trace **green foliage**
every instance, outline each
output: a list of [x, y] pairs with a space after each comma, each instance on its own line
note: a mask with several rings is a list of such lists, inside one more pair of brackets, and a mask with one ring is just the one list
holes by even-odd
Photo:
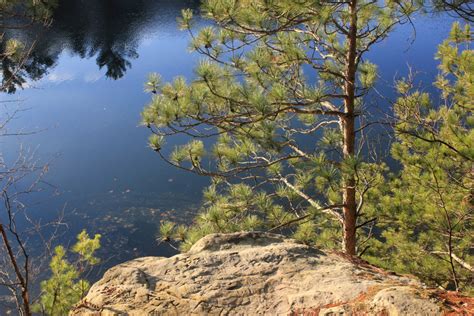
[[[204, 193], [206, 202], [194, 225], [186, 231], [181, 226], [178, 236], [185, 250], [199, 237], [210, 232], [227, 232], [250, 229], [273, 229], [332, 247], [339, 247], [341, 232], [341, 213], [342, 193], [347, 182], [356, 177], [363, 179], [356, 189], [364, 194], [376, 189], [371, 184], [379, 184], [380, 176], [374, 172], [377, 161], [366, 162], [366, 157], [356, 157], [356, 153], [344, 154], [341, 119], [346, 110], [344, 106], [348, 92], [346, 75], [348, 71], [346, 61], [350, 41], [348, 29], [351, 18], [351, 8], [347, 3], [327, 4], [310, 0], [298, 1], [259, 1], [208, 0], [203, 3], [204, 16], [214, 21], [214, 25], [203, 27], [197, 34], [192, 31], [192, 11], [184, 10], [179, 20], [181, 28], [191, 33], [190, 48], [204, 56], [195, 69], [195, 78], [189, 82], [179, 77], [169, 83], [161, 84], [159, 76], [152, 73], [145, 89], [154, 95], [142, 114], [142, 122], [153, 132], [149, 146], [174, 165], [213, 178], [214, 184]], [[406, 20], [407, 16], [418, 9], [418, 4], [408, 1], [388, 1], [386, 5], [365, 1], [358, 1], [357, 8], [356, 60], [362, 60], [362, 56], [372, 45], [385, 38], [396, 24]], [[363, 107], [363, 98], [376, 81], [378, 67], [367, 61], [356, 64], [355, 74], [354, 101], [356, 110]], [[167, 157], [161, 152], [165, 140], [177, 134], [192, 136], [189, 142], [175, 147]], [[171, 239], [176, 227], [168, 223], [162, 223], [161, 239]], [[332, 212], [317, 211], [308, 218], [308, 214], [323, 206], [330, 206]], [[214, 140], [212, 145], [206, 147], [198, 138]], [[307, 137], [312, 137], [311, 145], [307, 146]]]
[[474, 266], [474, 257], [472, 253], [474, 220], [472, 191], [474, 186], [472, 171], [474, 156], [473, 111], [474, 89], [474, 51], [468, 48], [471, 41], [471, 34], [468, 24], [463, 28], [455, 22], [448, 40], [440, 44], [436, 59], [440, 60], [440, 73], [434, 85], [441, 91], [442, 103], [438, 105], [431, 101], [432, 97], [413, 88], [410, 80], [404, 80], [397, 85], [401, 95], [394, 108], [397, 119], [396, 131], [397, 139], [392, 148], [392, 156], [402, 164], [401, 174], [389, 183], [390, 190], [381, 191], [380, 202], [378, 213], [383, 216], [383, 231], [381, 241], [373, 241], [373, 249], [368, 252], [369, 258], [380, 265], [402, 272], [415, 274], [431, 285], [452, 289], [459, 289], [472, 292], [472, 271], [467, 266]]
[[[415, 273], [439, 286], [451, 279], [445, 253], [447, 219], [451, 219], [452, 249], [459, 258], [472, 266], [468, 245], [473, 244], [467, 232], [472, 232], [471, 213], [473, 139], [471, 110], [473, 97], [472, 52], [467, 46], [470, 39], [470, 28], [454, 25], [450, 39], [439, 47], [440, 75], [435, 84], [441, 90], [444, 104], [434, 105], [432, 95], [414, 89], [410, 78], [396, 84], [400, 96], [395, 105], [397, 140], [390, 153], [403, 167], [401, 174], [389, 174], [388, 167], [377, 158], [378, 153], [366, 152], [361, 137], [366, 126], [366, 96], [377, 80], [377, 67], [365, 59], [365, 54], [372, 46], [386, 38], [397, 24], [409, 21], [411, 14], [426, 9], [424, 1], [357, 1], [352, 8], [349, 2], [332, 2], [277, 0], [208, 0], [203, 2], [203, 14], [214, 22], [197, 33], [192, 30], [192, 11], [186, 10], [180, 20], [181, 28], [191, 33], [190, 48], [204, 57], [195, 68], [195, 76], [189, 81], [179, 78], [163, 85], [151, 77], [148, 90], [154, 94], [142, 114], [142, 122], [152, 131], [151, 146], [164, 159], [180, 168], [211, 177], [214, 183], [204, 192], [204, 203], [200, 213], [189, 227], [166, 222], [160, 228], [162, 241], [178, 240], [184, 252], [203, 235], [248, 230], [262, 230], [283, 233], [309, 244], [327, 248], [339, 248], [348, 216], [355, 213], [357, 233], [358, 251], [377, 263], [393, 267], [399, 271]], [[176, 146], [170, 155], [163, 154], [162, 141], [179, 134], [189, 135], [189, 142]], [[454, 274], [458, 288], [465, 287], [469, 280], [457, 261]], [[414, 254], [425, 254], [424, 258], [414, 263]], [[355, 201], [349, 194], [355, 189]], [[452, 271], [452, 257], [447, 258]]]
[[159, 233], [160, 231], [160, 237], [162, 241], [168, 241], [172, 237], [174, 228], [175, 228], [175, 224], [169, 221], [165, 221], [161, 223]]
[[292, 236], [297, 240], [298, 240], [307, 244], [313, 244], [318, 238], [317, 231], [316, 233], [317, 228], [316, 224], [312, 221], [308, 221], [299, 225], [294, 235]]
[[67, 258], [67, 254], [66, 250], [62, 245], [55, 248], [54, 255], [51, 260], [50, 265], [51, 275], [49, 279], [41, 282], [41, 296], [39, 302], [33, 306], [33, 311], [52, 316], [59, 315], [57, 316], [67, 315], [71, 307], [79, 301], [87, 292], [90, 286], [89, 282], [79, 278], [87, 266], [95, 265], [99, 263], [99, 259], [94, 256], [95, 251], [100, 248], [100, 235], [96, 234], [92, 239], [86, 232], [82, 231], [77, 237], [77, 241], [71, 251], [79, 256], [76, 264], [72, 264]]
[[100, 242], [101, 234], [96, 234], [92, 240], [84, 229], [77, 237], [77, 243], [72, 247], [72, 252], [77, 253], [80, 261], [90, 265], [94, 265], [98, 264], [100, 260], [94, 256], [95, 251], [100, 248]]
[[162, 147], [164, 142], [164, 138], [161, 136], [153, 134], [149, 138], [149, 147], [155, 151], [159, 151]]
[[376, 65], [369, 62], [365, 62], [361, 64], [360, 69], [360, 76], [359, 80], [360, 80], [363, 87], [368, 88], [372, 87], [374, 84], [376, 80], [377, 72], [377, 67]]
[[161, 77], [160, 75], [156, 73], [153, 73], [149, 75], [149, 78], [145, 85], [144, 91], [150, 93], [156, 93], [158, 90], [161, 83]]
[[[38, 70], [34, 71], [27, 61], [27, 58], [31, 47], [22, 42], [18, 38], [7, 36], [8, 30], [14, 30], [25, 27], [25, 21], [41, 24], [47, 24], [51, 17], [54, 9], [57, 4], [57, 0], [44, 0], [40, 1], [34, 0], [2, 0], [0, 3], [0, 15], [2, 18], [2, 27], [0, 30], [0, 72], [2, 79], [0, 86], [0, 92], [4, 92], [13, 93], [26, 82], [26, 78], [30, 77], [34, 79], [39, 75]], [[16, 19], [12, 19], [8, 17], [17, 17], [20, 25], [15, 24]]]
[[36, 0], [2, 0], [0, 3], [0, 11], [4, 14], [12, 14], [16, 10], [16, 14], [21, 14], [32, 19], [44, 20], [50, 18], [52, 13], [52, 9], [57, 5], [57, 0], [44, 0], [40, 1]]

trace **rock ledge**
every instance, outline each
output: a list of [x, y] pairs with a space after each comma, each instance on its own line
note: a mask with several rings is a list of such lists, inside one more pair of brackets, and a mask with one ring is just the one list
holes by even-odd
[[116, 266], [107, 271], [101, 280], [94, 284], [85, 299], [76, 306], [70, 315], [256, 315], [260, 314], [285, 315], [439, 315], [446, 313], [446, 309], [432, 291], [426, 290], [420, 282], [413, 278], [389, 273], [369, 265], [361, 260], [350, 260], [337, 253], [326, 253], [275, 234], [252, 232], [248, 233], [215, 234], [205, 237], [196, 243], [189, 252], [168, 258], [154, 257], [139, 258]]

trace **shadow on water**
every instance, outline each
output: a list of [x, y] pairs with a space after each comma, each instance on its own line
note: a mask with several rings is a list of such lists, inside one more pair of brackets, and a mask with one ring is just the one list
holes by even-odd
[[[175, 20], [180, 14], [180, 10], [186, 8], [198, 9], [200, 0], [60, 0], [58, 6], [53, 12], [52, 23], [47, 27], [43, 25], [32, 25], [27, 28], [0, 30], [5, 36], [0, 43], [0, 50], [5, 49], [4, 45], [9, 38], [19, 38], [26, 46], [33, 48], [24, 63], [21, 72], [14, 74], [21, 77], [14, 81], [10, 92], [15, 92], [18, 85], [44, 79], [64, 60], [64, 54], [70, 59], [74, 57], [93, 60], [99, 69], [104, 69], [105, 76], [113, 80], [122, 78], [140, 56], [140, 42], [159, 33], [164, 35], [177, 33]], [[142, 184], [151, 188], [149, 192], [137, 189], [141, 193], [136, 195], [124, 189], [118, 194], [91, 190], [98, 195], [85, 194], [81, 196], [77, 189], [73, 193], [50, 197], [51, 190], [28, 196], [25, 201], [30, 207], [32, 214], [46, 221], [54, 219], [58, 211], [64, 208], [66, 221], [68, 225], [67, 232], [61, 235], [59, 242], [68, 246], [73, 242], [76, 234], [85, 228], [91, 233], [101, 233], [103, 237], [99, 257], [107, 258], [99, 268], [103, 269], [138, 256], [147, 255], [171, 256], [177, 252], [165, 244], [159, 245], [155, 240], [160, 220], [171, 219], [180, 222], [170, 210], [178, 209], [185, 218], [192, 218], [197, 207], [191, 194], [180, 195], [176, 192], [166, 193], [161, 187]], [[130, 123], [126, 132], [127, 136], [134, 135], [133, 140], [113, 134], [121, 140], [120, 148], [125, 147], [123, 143], [127, 141], [135, 143], [136, 151], [129, 150], [125, 153], [118, 151], [113, 155], [113, 149], [104, 147], [103, 143], [96, 147], [86, 136], [82, 136], [78, 144], [91, 145], [81, 152], [89, 157], [95, 156], [92, 160], [96, 166], [99, 155], [106, 161], [109, 154], [129, 167], [128, 173], [139, 173], [134, 170], [142, 166], [134, 160], [127, 160], [126, 156], [134, 157], [150, 154], [144, 144], [146, 138], [136, 126], [139, 119], [128, 114]], [[110, 178], [108, 174], [91, 171], [87, 182], [78, 180], [78, 167], [86, 165], [86, 159], [72, 152], [70, 160], [63, 158], [63, 173], [73, 174], [74, 183], [80, 183], [83, 191], [106, 178]], [[53, 118], [51, 106], [59, 103], [55, 97], [59, 92], [51, 87], [44, 95], [42, 89], [26, 89], [25, 93], [31, 98], [32, 108], [37, 110], [42, 102], [48, 105], [45, 113], [35, 112], [37, 117], [48, 116]], [[33, 146], [48, 144], [57, 139], [71, 143], [71, 136], [63, 130], [56, 130], [46, 133], [41, 133], [28, 138]], [[118, 87], [98, 88], [91, 84], [83, 93], [73, 90], [74, 95], [86, 95], [98, 100], [104, 94], [113, 95]], [[58, 115], [66, 130], [75, 129], [64, 118], [72, 108], [70, 98], [67, 103], [63, 103]], [[142, 90], [129, 88], [127, 93], [137, 99], [121, 99], [122, 103], [137, 104]], [[170, 54], [170, 47], [155, 45], [146, 52]], [[83, 117], [75, 116], [75, 120], [87, 121], [89, 129], [94, 121], [87, 109]], [[164, 175], [155, 170], [142, 173], [153, 180]], [[58, 186], [59, 191], [68, 190], [68, 185], [54, 178], [51, 182]], [[173, 190], [172, 184], [166, 175], [165, 182], [168, 190]], [[2, 63], [2, 70], [13, 68], [17, 65]], [[32, 120], [20, 119], [18, 124], [33, 124]], [[111, 117], [95, 117], [102, 124]], [[107, 115], [118, 115], [111, 106]], [[2, 147], [2, 151], [16, 147], [15, 139], [11, 147]], [[147, 158], [153, 168], [157, 160]], [[53, 172], [59, 170], [57, 164], [51, 168]], [[40, 240], [31, 241], [40, 247]], [[86, 107], [89, 102], [84, 102], [80, 108]], [[18, 97], [25, 97], [19, 90]], [[132, 109], [138, 114], [140, 109]], [[115, 168], [125, 173], [121, 167]], [[107, 161], [106, 166], [113, 165]], [[9, 73], [4, 71], [4, 77]], [[101, 136], [106, 134], [101, 130]]]
[[[56, 64], [61, 54], [66, 51], [72, 55], [84, 58], [94, 58], [98, 67], [106, 70], [105, 76], [111, 79], [121, 79], [128, 69], [132, 68], [132, 61], [139, 57], [137, 50], [140, 38], [154, 30], [169, 27], [180, 14], [180, 10], [184, 8], [190, 8], [197, 10], [199, 6], [199, 0], [183, 0], [179, 1], [167, 0], [64, 0], [59, 2], [52, 16], [52, 23], [48, 26], [36, 24], [30, 27], [10, 30], [0, 30], [0, 34], [5, 32], [4, 43], [10, 38], [19, 38], [28, 47], [33, 48], [24, 64], [21, 74], [23, 77], [11, 82], [16, 85], [28, 80], [39, 80]], [[3, 70], [11, 69], [14, 65], [6, 63], [2, 65]], [[15, 87], [11, 87], [10, 92], [15, 92]], [[3, 43], [2, 50], [6, 48]]]

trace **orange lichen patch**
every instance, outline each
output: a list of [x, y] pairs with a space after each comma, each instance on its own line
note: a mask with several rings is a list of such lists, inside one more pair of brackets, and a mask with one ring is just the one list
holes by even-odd
[[307, 309], [296, 309], [291, 311], [288, 315], [289, 316], [318, 316], [320, 311], [320, 308], [311, 308]]
[[434, 291], [434, 296], [441, 300], [444, 305], [450, 309], [443, 314], [447, 316], [462, 315], [474, 315], [474, 297], [468, 297], [461, 294], [457, 292], [451, 291]]
[[[85, 299], [82, 299], [81, 301], [76, 304], [73, 308], [74, 309], [84, 309], [90, 312], [99, 312], [102, 311], [102, 308], [96, 305], [89, 302]], [[92, 315], [97, 315], [95, 313]], [[98, 315], [101, 315], [99, 314], [101, 313], [97, 314]]]
[[383, 289], [389, 287], [387, 286], [378, 285], [370, 287], [369, 287], [367, 291], [360, 294], [354, 299], [350, 302], [353, 303], [362, 303], [366, 302], [374, 297], [377, 293]]
[[332, 303], [316, 307], [304, 308], [296, 308], [289, 313], [288, 316], [308, 316], [319, 315], [320, 311], [325, 309], [346, 305], [350, 303], [348, 302], [334, 302], [336, 303]]
[[[371, 299], [381, 290], [388, 286], [384, 286], [379, 285], [371, 287], [366, 291], [360, 294], [352, 300], [344, 302], [335, 302], [321, 306], [316, 307], [312, 308], [297, 308], [291, 311], [287, 316], [308, 316], [319, 315], [320, 311], [323, 310], [341, 306], [344, 306], [350, 309], [352, 315], [357, 316], [364, 316], [369, 315], [366, 310], [365, 303]], [[383, 316], [388, 315], [384, 310], [376, 315]]]
[[[376, 286], [370, 287], [367, 291], [362, 293], [359, 295], [353, 300], [349, 303], [354, 307], [352, 307], [353, 315], [356, 316], [364, 316], [369, 315], [367, 312], [367, 308], [366, 303], [372, 299], [378, 292], [387, 287], [388, 286], [384, 286], [378, 285]], [[377, 314], [377, 316], [388, 316], [388, 311], [387, 313], [384, 309]]]

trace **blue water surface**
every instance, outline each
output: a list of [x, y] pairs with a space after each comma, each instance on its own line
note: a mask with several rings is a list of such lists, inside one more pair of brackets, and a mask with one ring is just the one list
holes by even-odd
[[[150, 98], [142, 89], [149, 72], [159, 72], [166, 81], [178, 75], [193, 77], [193, 67], [200, 57], [188, 51], [189, 34], [178, 30], [176, 20], [182, 8], [199, 6], [196, 1], [149, 1], [123, 0], [119, 1], [65, 0], [60, 2], [57, 17], [49, 30], [36, 30], [22, 34], [26, 39], [38, 39], [38, 54], [50, 58], [53, 64], [41, 80], [28, 82], [27, 87], [13, 95], [1, 94], [0, 100], [19, 100], [8, 106], [10, 112], [15, 105], [25, 109], [10, 126], [10, 130], [41, 131], [32, 135], [2, 139], [0, 150], [11, 160], [17, 155], [20, 145], [36, 149], [36, 156], [44, 163], [51, 163], [45, 180], [48, 184], [45, 191], [31, 198], [29, 208], [37, 217], [54, 218], [59, 210], [64, 209], [70, 229], [58, 242], [68, 243], [80, 229], [85, 228], [92, 233], [103, 233], [104, 239], [103, 257], [113, 256], [106, 265], [129, 259], [138, 255], [170, 255], [174, 250], [154, 242], [158, 224], [161, 219], [189, 220], [199, 207], [202, 188], [209, 183], [208, 179], [183, 172], [167, 165], [147, 146], [148, 131], [139, 125], [141, 111]], [[420, 78], [429, 84], [437, 73], [434, 55], [438, 44], [447, 37], [452, 20], [444, 16], [432, 17], [419, 16], [414, 19], [416, 35], [410, 25], [401, 26], [386, 40], [369, 52], [368, 58], [379, 66], [380, 82], [377, 89], [387, 96], [394, 97], [393, 90], [387, 87], [393, 84], [394, 79], [407, 74], [409, 65], [420, 73]], [[387, 103], [375, 96], [369, 101], [381, 109], [386, 109]], [[182, 137], [175, 141], [184, 142], [186, 138]]]

